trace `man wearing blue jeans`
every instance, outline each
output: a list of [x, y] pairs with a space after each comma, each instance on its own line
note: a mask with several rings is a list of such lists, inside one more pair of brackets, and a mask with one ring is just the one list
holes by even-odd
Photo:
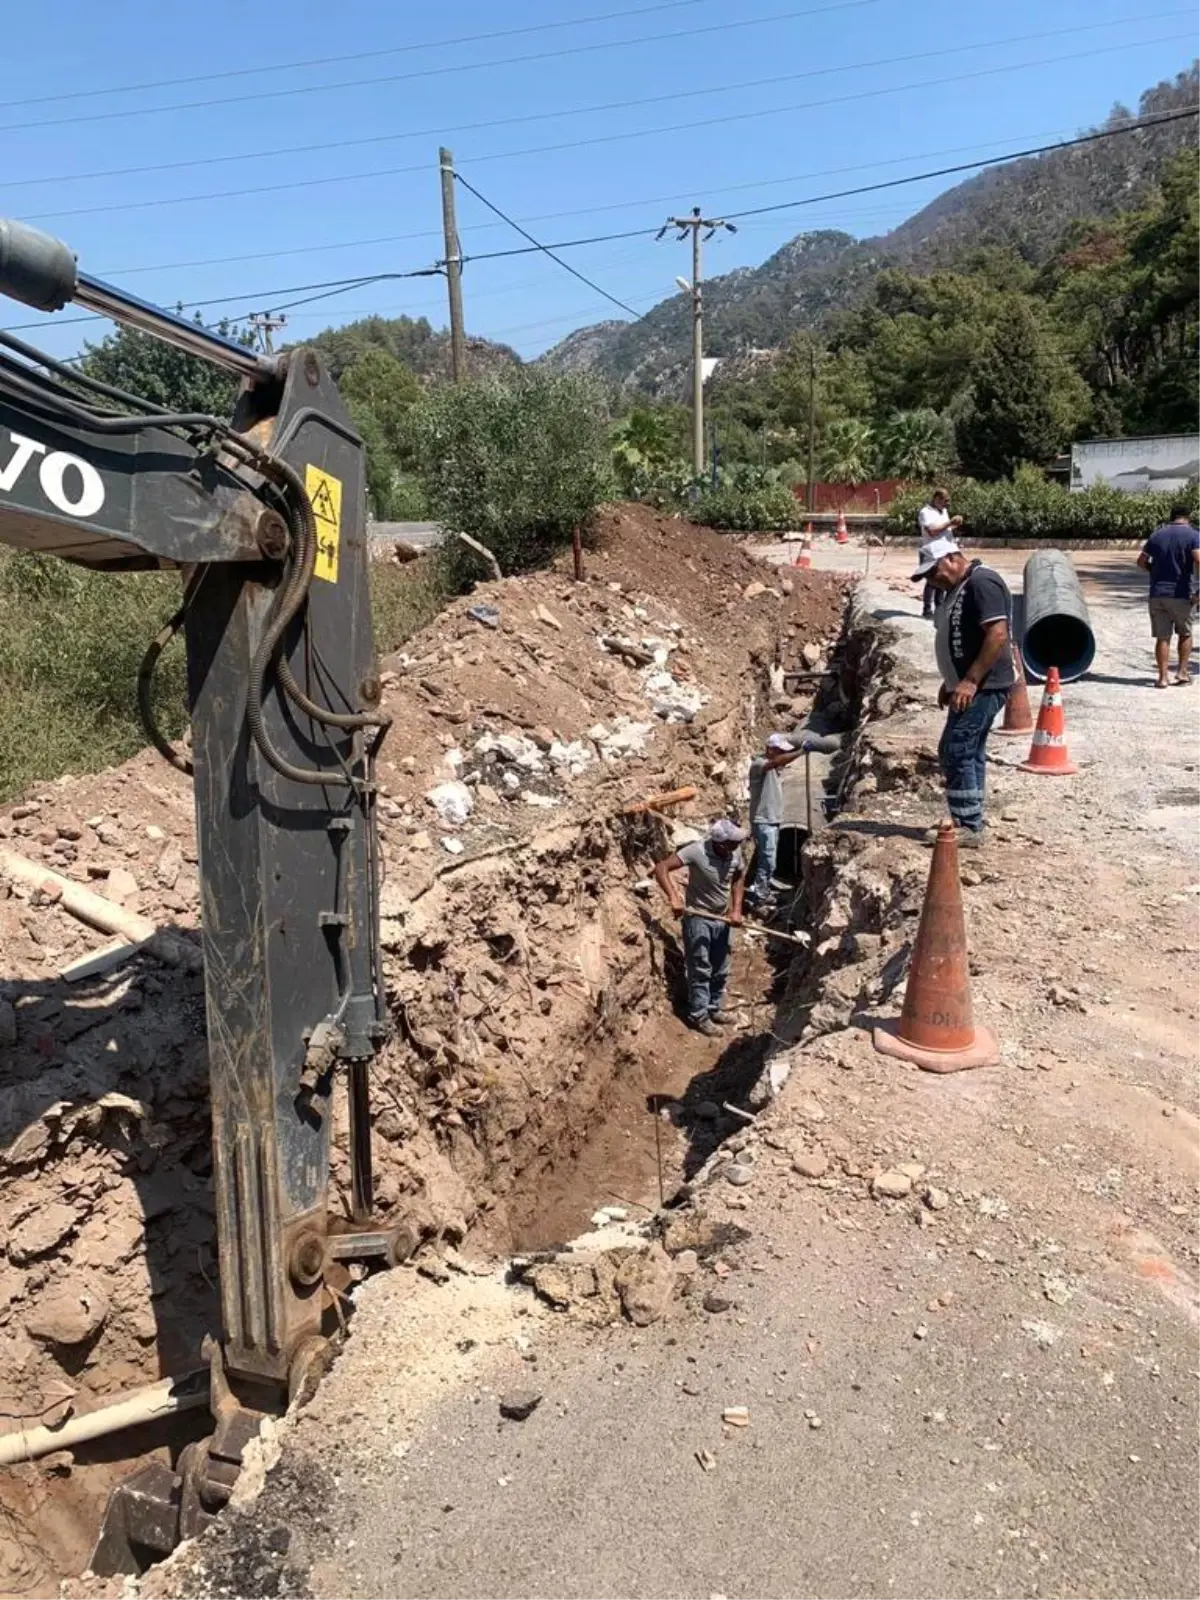
[[[701, 1034], [714, 1035], [733, 1020], [722, 1006], [731, 963], [731, 928], [742, 923], [744, 876], [739, 847], [746, 839], [746, 832], [725, 816], [713, 824], [706, 839], [694, 841], [655, 864], [655, 876], [674, 913], [682, 922], [688, 990], [688, 1024]], [[682, 895], [673, 874], [685, 868], [688, 874], [686, 896]]]
[[951, 535], [941, 535], [921, 547], [913, 581], [926, 581], [947, 594], [938, 616], [936, 650], [943, 681], [938, 704], [948, 707], [947, 721], [939, 745], [939, 758], [946, 787], [947, 802], [961, 848], [981, 845], [985, 826], [986, 742], [991, 727], [1015, 681], [1010, 636], [1012, 606], [1010, 592], [1000, 575], [977, 559], [971, 562]]
[[773, 732], [766, 740], [764, 753], [753, 758], [749, 767], [749, 813], [754, 849], [754, 872], [745, 898], [753, 909], [768, 907], [773, 898], [772, 880], [777, 860], [780, 828], [783, 818], [783, 790], [779, 774], [782, 769], [799, 758], [803, 751], [795, 746], [791, 737]]

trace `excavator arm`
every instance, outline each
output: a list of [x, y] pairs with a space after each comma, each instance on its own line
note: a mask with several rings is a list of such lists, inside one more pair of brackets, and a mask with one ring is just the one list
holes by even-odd
[[[225, 1500], [259, 1416], [286, 1403], [321, 1347], [340, 1263], [358, 1257], [394, 1262], [417, 1244], [402, 1225], [385, 1232], [372, 1223], [368, 1067], [387, 1030], [379, 952], [375, 756], [386, 729], [371, 633], [361, 444], [315, 351], [301, 348], [269, 359], [80, 274], [64, 244], [0, 220], [0, 291], [45, 311], [81, 303], [238, 373], [243, 383], [232, 421], [152, 407], [0, 333], [0, 542], [100, 569], [180, 568], [184, 584], [180, 611], [148, 651], [139, 694], [152, 739], [174, 764], [193, 770], [206, 992], [222, 1329], [209, 1343], [215, 1435], [189, 1451], [180, 1476], [117, 1490], [95, 1559], [97, 1570], [133, 1570], [141, 1553], [197, 1531]], [[184, 634], [192, 737], [190, 759], [165, 741], [150, 717], [149, 676], [172, 630]], [[331, 1225], [327, 1204], [332, 1096], [348, 1094], [353, 1186], [351, 1222]]]

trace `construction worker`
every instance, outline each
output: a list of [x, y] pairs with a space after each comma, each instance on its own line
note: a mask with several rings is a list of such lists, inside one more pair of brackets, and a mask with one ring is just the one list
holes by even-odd
[[[722, 1006], [731, 963], [731, 929], [743, 922], [744, 871], [739, 848], [747, 837], [745, 830], [724, 816], [713, 823], [705, 839], [693, 841], [655, 864], [654, 874], [676, 917], [681, 918], [688, 990], [688, 1025], [704, 1035], [714, 1035], [733, 1020]], [[674, 873], [687, 870], [686, 894], [682, 895]]]
[[[1012, 607], [1010, 591], [1001, 576], [978, 560], [971, 561], [951, 535], [944, 533], [921, 547], [912, 581], [926, 581], [946, 596], [937, 624], [937, 659], [943, 678], [938, 704], [949, 709], [938, 751], [950, 813], [956, 826], [959, 847], [974, 847], [983, 843], [987, 736], [1016, 679], [1010, 639]], [[937, 841], [934, 828], [927, 842]]]
[[[918, 534], [922, 545], [947, 532], [952, 535], [962, 524], [962, 516], [951, 516], [949, 512], [949, 494], [944, 488], [936, 488], [918, 514]], [[927, 582], [923, 591], [922, 617], [933, 621], [937, 609], [944, 601], [944, 591], [940, 591], [934, 584]]]
[[[1154, 641], [1157, 671], [1156, 688], [1165, 689], [1172, 683], [1183, 687], [1190, 683], [1189, 661], [1192, 647], [1194, 598], [1200, 573], [1200, 534], [1192, 523], [1189, 507], [1181, 505], [1171, 509], [1170, 522], [1156, 529], [1146, 541], [1137, 559], [1137, 565], [1149, 574], [1149, 614]], [[1170, 644], [1173, 632], [1178, 635], [1178, 661], [1175, 679], [1169, 680]]]
[[791, 737], [773, 732], [766, 740], [764, 752], [752, 758], [749, 767], [749, 818], [754, 847], [754, 871], [745, 897], [753, 910], [768, 907], [773, 899], [772, 879], [776, 866], [780, 828], [783, 818], [783, 790], [779, 772], [803, 755], [803, 748], [795, 745]]

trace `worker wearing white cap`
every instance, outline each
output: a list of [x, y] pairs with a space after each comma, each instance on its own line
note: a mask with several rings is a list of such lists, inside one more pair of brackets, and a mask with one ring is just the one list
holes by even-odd
[[783, 818], [783, 791], [779, 772], [801, 756], [804, 747], [785, 734], [771, 733], [766, 740], [764, 752], [752, 758], [749, 768], [749, 817], [755, 850], [753, 875], [747, 893], [747, 900], [754, 909], [764, 906], [772, 900], [772, 881], [777, 859], [780, 828]]
[[[725, 816], [714, 822], [705, 839], [692, 842], [655, 864], [655, 876], [675, 915], [682, 920], [688, 992], [688, 1024], [702, 1034], [713, 1035], [733, 1021], [722, 1005], [731, 964], [731, 927], [742, 923], [744, 875], [740, 849], [747, 832]], [[682, 894], [674, 873], [687, 870], [686, 894]]]
[[[1016, 679], [1011, 646], [1012, 600], [1003, 577], [979, 560], [970, 560], [953, 536], [945, 533], [921, 546], [913, 581], [930, 583], [945, 594], [945, 603], [939, 615], [935, 648], [943, 680], [938, 703], [949, 710], [938, 750], [948, 804], [960, 847], [977, 847], [983, 843], [986, 799], [986, 747], [989, 731]], [[936, 842], [937, 830], [932, 828], [926, 842]]]

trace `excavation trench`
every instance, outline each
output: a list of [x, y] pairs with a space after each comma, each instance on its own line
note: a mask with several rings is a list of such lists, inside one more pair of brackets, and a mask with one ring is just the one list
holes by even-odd
[[[791, 946], [738, 937], [731, 994], [738, 1030], [713, 1041], [685, 1029], [679, 930], [647, 879], [652, 862], [726, 804], [739, 804], [746, 757], [772, 727], [850, 728], [861, 698], [856, 667], [838, 633], [843, 591], [828, 580], [788, 627], [731, 619], [704, 713], [677, 726], [637, 771], [602, 770], [565, 803], [532, 807], [518, 837], [481, 826], [459, 856], [415, 856], [423, 802], [405, 776], [423, 757], [419, 728], [396, 758], [384, 820], [389, 874], [382, 905], [384, 968], [395, 1033], [372, 1072], [377, 1216], [411, 1221], [427, 1242], [417, 1265], [453, 1245], [481, 1257], [552, 1245], [582, 1232], [598, 1207], [652, 1208], [691, 1178], [743, 1120], [736, 1113], [760, 1095], [767, 1060], [785, 1038], [786, 997], [808, 970]], [[201, 976], [146, 963], [72, 990], [36, 973], [4, 987], [19, 1019], [16, 1081], [0, 1089], [0, 1184], [13, 1225], [0, 1269], [0, 1346], [6, 1356], [3, 1427], [58, 1420], [195, 1365], [201, 1337], [218, 1323]], [[0, 1471], [0, 1593], [49, 1594], [86, 1563], [110, 1487], [148, 1458], [171, 1460], [207, 1428], [202, 1410]], [[187, 864], [190, 797], [141, 757], [73, 802], [109, 816], [135, 814], [141, 796], [158, 832], [178, 826]], [[622, 816], [622, 799], [694, 782], [703, 773], [698, 799], [671, 817]], [[780, 924], [804, 927], [815, 887], [796, 847], [803, 827], [784, 846], [781, 872], [795, 881]], [[779, 671], [808, 643], [831, 669], [818, 694], [785, 695]], [[14, 844], [50, 835], [44, 824], [67, 820], [68, 794], [44, 795], [16, 826]], [[539, 579], [488, 587], [505, 615], [539, 583], [569, 626], [575, 597]], [[333, 1204], [347, 1205], [350, 1176], [344, 1106], [335, 1112]], [[32, 942], [49, 919], [69, 952], [72, 934], [60, 912], [21, 903], [20, 924]], [[460, 693], [474, 635], [464, 606], [449, 647]], [[607, 664], [595, 678], [626, 707], [638, 678]], [[699, 538], [686, 555], [697, 568], [695, 613], [711, 605]], [[587, 594], [589, 650], [615, 601]], [[154, 911], [186, 930], [193, 918], [178, 891]], [[504, 776], [485, 754], [473, 776], [478, 796]], [[430, 726], [445, 751], [445, 701], [430, 690]], [[549, 691], [538, 686], [530, 712], [505, 714], [530, 731]], [[834, 805], [844, 761], [821, 766]], [[730, 566], [729, 548], [713, 539], [713, 565]], [[752, 580], [760, 565], [739, 556]]]

